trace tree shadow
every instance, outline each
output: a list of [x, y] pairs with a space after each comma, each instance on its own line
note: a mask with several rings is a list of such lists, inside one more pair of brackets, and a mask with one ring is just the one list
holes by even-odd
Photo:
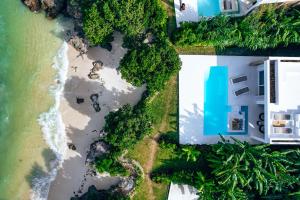
[[[141, 98], [145, 88], [134, 88], [120, 78], [115, 86], [110, 82], [114, 81], [114, 77], [102, 74], [101, 80], [90, 80], [86, 78], [82, 78], [77, 76], [72, 76], [66, 81], [61, 106], [62, 117], [66, 127], [67, 141], [75, 145], [76, 150], [67, 149], [68, 158], [63, 161], [63, 168], [59, 170], [56, 180], [51, 184], [50, 191], [56, 191], [49, 193], [48, 199], [67, 199], [75, 195], [80, 195], [83, 193], [87, 192], [89, 186], [95, 185], [97, 189], [108, 189], [111, 185], [115, 185], [120, 181], [120, 177], [111, 177], [107, 176], [99, 177], [91, 176], [87, 170], [86, 165], [86, 157], [91, 144], [96, 140], [99, 139], [100, 131], [102, 129], [105, 122], [105, 117], [109, 112], [114, 111], [126, 104], [136, 105]], [[97, 101], [101, 109], [99, 113], [93, 108], [93, 100], [90, 98], [92, 94], [98, 94], [98, 98]], [[78, 103], [77, 101], [77, 97], [84, 99], [84, 102]]]

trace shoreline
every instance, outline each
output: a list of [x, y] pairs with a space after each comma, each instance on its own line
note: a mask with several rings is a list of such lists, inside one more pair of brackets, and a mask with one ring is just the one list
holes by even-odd
[[[122, 47], [122, 36], [119, 32], [114, 34], [115, 39], [112, 43], [112, 49], [110, 52], [105, 49], [98, 47], [90, 48], [87, 54], [81, 55], [73, 47], [69, 45], [67, 54], [69, 63], [67, 68], [66, 79], [64, 90], [60, 96], [60, 104], [59, 109], [65, 129], [66, 139], [65, 143], [71, 144], [75, 146], [76, 150], [66, 148], [66, 152], [63, 157], [62, 165], [58, 170], [56, 177], [51, 183], [48, 195], [48, 200], [69, 199], [73, 196], [82, 194], [86, 192], [89, 186], [95, 185], [97, 189], [107, 189], [112, 185], [118, 183], [120, 179], [118, 177], [100, 176], [90, 176], [88, 173], [88, 168], [85, 164], [86, 157], [91, 143], [99, 138], [99, 133], [105, 122], [104, 117], [111, 111], [116, 110], [123, 105], [128, 103], [134, 105], [139, 101], [145, 88], [136, 88], [122, 79], [120, 74], [116, 70], [122, 57], [123, 57], [127, 50]], [[93, 80], [87, 77], [95, 61], [99, 61], [103, 62], [103, 67], [98, 73], [101, 80]], [[99, 97], [97, 100], [102, 111], [97, 112], [92, 105], [91, 95], [96, 93]], [[79, 98], [84, 99], [85, 102], [79, 103], [75, 100]]]
[[67, 42], [63, 41], [56, 55], [53, 59], [54, 63], [53, 63], [52, 67], [55, 71], [54, 83], [49, 88], [50, 97], [51, 95], [54, 99], [54, 103], [49, 109], [49, 110], [40, 114], [37, 120], [40, 126], [42, 131], [43, 137], [46, 143], [55, 155], [55, 159], [50, 161], [50, 165], [51, 167], [46, 175], [42, 177], [38, 177], [32, 180], [31, 199], [36, 200], [43, 199], [47, 199], [48, 194], [50, 187], [51, 182], [54, 180], [61, 165], [63, 161], [64, 155], [67, 147], [66, 144], [66, 138], [65, 127], [59, 109], [61, 101], [60, 99], [63, 94], [64, 87], [67, 76], [69, 63], [67, 55], [68, 49], [69, 48]]

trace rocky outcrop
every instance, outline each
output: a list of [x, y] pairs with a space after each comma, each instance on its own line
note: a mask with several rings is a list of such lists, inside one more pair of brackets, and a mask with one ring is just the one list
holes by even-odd
[[74, 1], [67, 1], [66, 12], [66, 14], [75, 19], [82, 19], [82, 14], [80, 2], [72, 0]]
[[46, 11], [46, 13], [47, 17], [51, 19], [55, 18], [60, 14], [61, 14], [66, 6], [66, 0], [41, 0], [42, 5], [42, 9]]
[[41, 9], [41, 4], [40, 0], [22, 0], [22, 1], [31, 11], [36, 12], [40, 11]]
[[90, 145], [90, 149], [87, 155], [86, 161], [86, 165], [90, 165], [96, 160], [94, 159], [103, 155], [108, 152], [108, 145], [101, 141], [96, 141]]
[[23, 3], [32, 11], [37, 12], [43, 10], [46, 12], [47, 17], [52, 19], [56, 17], [63, 12], [67, 4], [67, 0], [22, 0]]

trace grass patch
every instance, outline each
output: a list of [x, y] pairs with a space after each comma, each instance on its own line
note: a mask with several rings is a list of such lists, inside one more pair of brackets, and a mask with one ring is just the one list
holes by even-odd
[[166, 10], [168, 15], [168, 19], [167, 28], [169, 37], [171, 38], [171, 37], [173, 33], [176, 29], [177, 28], [176, 21], [175, 11], [174, 4], [174, 0], [163, 0], [161, 1], [163, 5]]
[[[137, 160], [142, 166], [145, 172], [146, 173], [150, 173], [151, 170], [147, 172], [145, 170], [147, 162], [149, 161], [150, 147], [154, 136], [158, 134], [166, 134], [173, 133], [177, 134], [177, 101], [178, 97], [177, 82], [177, 75], [174, 75], [166, 84], [165, 89], [155, 96], [151, 102], [150, 107], [153, 113], [155, 119], [154, 124], [154, 130], [151, 136], [145, 138], [136, 144], [134, 148], [129, 150], [127, 155], [129, 158]], [[141, 183], [136, 189], [136, 192], [133, 198], [137, 200], [144, 199], [146, 200], [151, 199], [162, 200], [167, 198], [169, 185], [165, 184], [159, 184], [152, 182], [147, 181], [144, 179]], [[158, 161], [162, 158], [168, 158], [168, 152], [163, 150], [157, 144], [157, 151], [156, 156], [160, 156], [154, 159], [153, 167], [158, 167], [161, 163]], [[153, 193], [149, 192], [153, 190]]]

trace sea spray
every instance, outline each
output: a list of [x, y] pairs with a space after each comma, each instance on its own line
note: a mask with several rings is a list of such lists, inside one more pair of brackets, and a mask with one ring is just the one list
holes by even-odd
[[38, 121], [41, 127], [45, 141], [46, 141], [50, 148], [56, 155], [56, 159], [51, 162], [51, 168], [49, 172], [45, 176], [41, 177], [37, 177], [32, 180], [32, 186], [33, 184], [31, 199], [36, 200], [42, 200], [47, 199], [48, 194], [51, 182], [54, 180], [58, 170], [62, 163], [65, 152], [67, 147], [66, 140], [65, 127], [62, 120], [61, 114], [59, 110], [60, 104], [60, 99], [63, 92], [65, 83], [67, 78], [68, 62], [67, 54], [68, 46], [66, 42], [63, 43], [57, 54], [54, 59], [53, 68], [56, 70], [55, 85], [50, 86], [50, 93], [54, 98], [55, 101], [53, 106], [50, 108], [48, 112], [43, 113], [39, 116]]

